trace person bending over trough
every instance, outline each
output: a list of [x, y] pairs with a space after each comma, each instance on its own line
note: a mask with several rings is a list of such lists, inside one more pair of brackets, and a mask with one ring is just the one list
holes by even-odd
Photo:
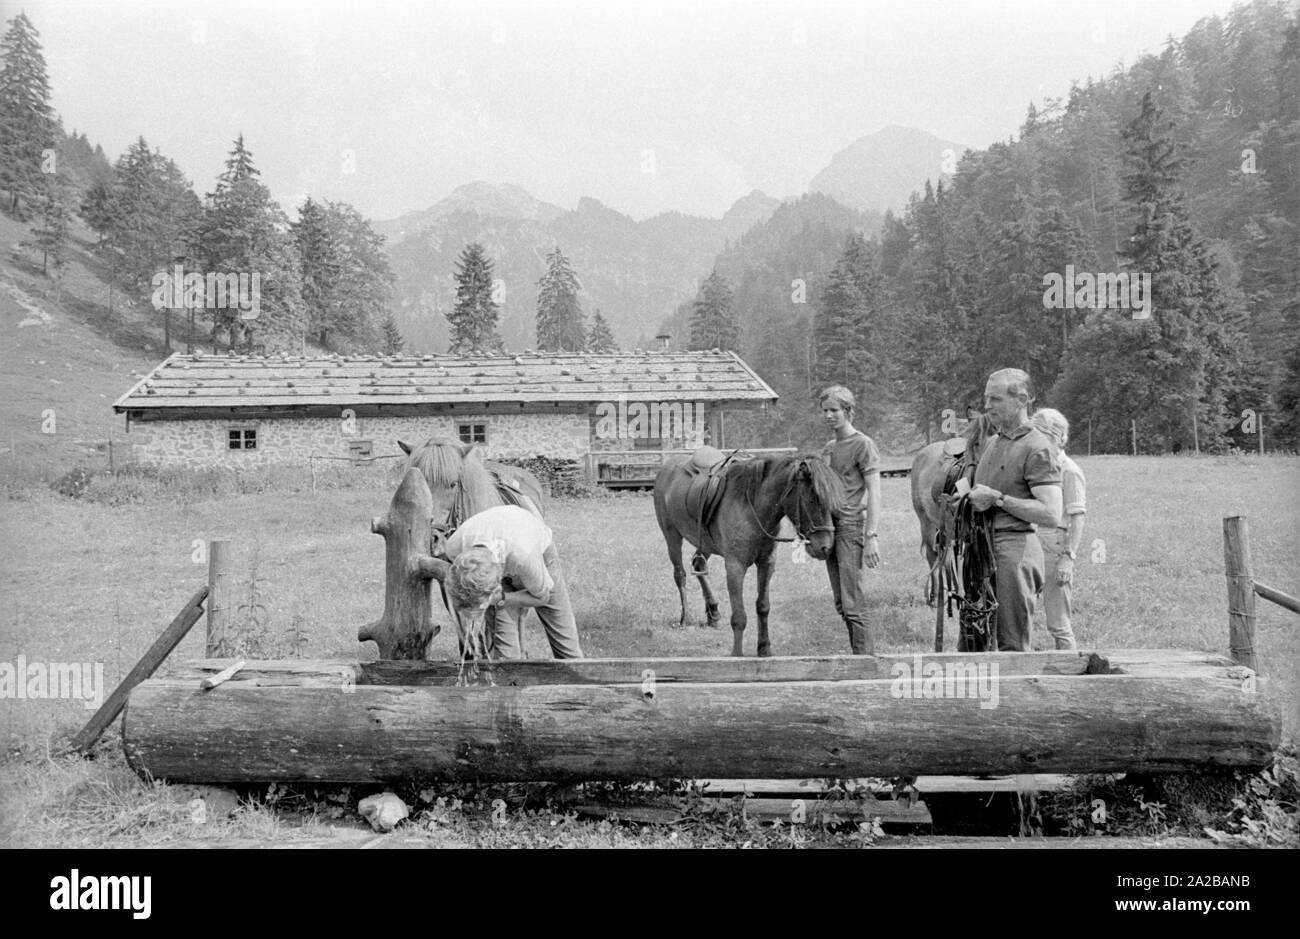
[[[537, 515], [517, 506], [498, 506], [468, 517], [446, 542], [445, 557], [453, 563], [444, 584], [457, 621], [463, 658], [469, 642], [471, 657], [487, 654], [496, 659], [522, 659], [522, 622], [529, 608], [536, 609], [555, 659], [583, 658], [573, 612], [552, 532]], [[490, 607], [495, 615], [487, 616]]]

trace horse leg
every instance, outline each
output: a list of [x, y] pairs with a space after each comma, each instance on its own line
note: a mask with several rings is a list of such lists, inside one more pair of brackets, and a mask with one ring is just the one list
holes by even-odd
[[682, 554], [682, 539], [679, 533], [675, 530], [664, 530], [669, 555], [673, 570], [674, 581], [679, 593], [680, 605], [680, 611], [679, 626], [683, 627], [687, 626], [687, 605], [685, 584], [687, 577], [683, 563]]
[[731, 624], [733, 632], [733, 656], [743, 656], [743, 637], [747, 622], [744, 604], [743, 593], [744, 578], [747, 567], [744, 562], [726, 557], [725, 564], [728, 591], [731, 605]]
[[711, 628], [717, 627], [720, 619], [718, 603], [710, 585], [707, 574], [707, 558], [697, 553], [692, 560], [692, 568], [699, 580], [706, 606], [706, 625]]
[[775, 567], [775, 545], [772, 550], [757, 560], [757, 588], [756, 611], [758, 622], [758, 639], [757, 654], [761, 657], [771, 656], [768, 626], [768, 617], [770, 609], [769, 586]]

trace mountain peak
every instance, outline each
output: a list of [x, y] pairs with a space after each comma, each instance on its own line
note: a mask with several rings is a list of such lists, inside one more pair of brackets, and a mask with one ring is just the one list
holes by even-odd
[[816, 175], [809, 186], [809, 191], [829, 194], [844, 204], [862, 210], [881, 212], [890, 209], [901, 211], [912, 193], [920, 190], [927, 179], [938, 179], [951, 173], [957, 159], [969, 148], [964, 145], [943, 139], [921, 129], [899, 125], [887, 125], [874, 133], [861, 137], [834, 155], [828, 166]]

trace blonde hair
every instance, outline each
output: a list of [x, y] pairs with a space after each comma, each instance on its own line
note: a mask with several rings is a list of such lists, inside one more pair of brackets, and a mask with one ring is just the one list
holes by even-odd
[[852, 418], [856, 409], [856, 402], [853, 393], [844, 386], [836, 384], [826, 387], [820, 394], [818, 400], [819, 406], [828, 400], [833, 401]]
[[474, 546], [461, 553], [454, 561], [445, 583], [450, 601], [459, 609], [469, 610], [481, 607], [494, 590], [500, 585], [504, 566], [495, 559], [492, 550], [484, 546]]
[[1069, 437], [1069, 422], [1061, 412], [1050, 408], [1040, 408], [1032, 415], [1031, 420], [1032, 425], [1050, 438], [1058, 447], [1063, 449]]

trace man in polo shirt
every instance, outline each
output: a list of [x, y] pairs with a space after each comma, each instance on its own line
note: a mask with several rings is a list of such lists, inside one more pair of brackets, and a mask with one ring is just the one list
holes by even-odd
[[1058, 650], [1075, 650], [1076, 644], [1071, 622], [1073, 572], [1078, 549], [1082, 539], [1086, 509], [1086, 482], [1082, 469], [1064, 452], [1069, 438], [1069, 422], [1060, 412], [1048, 407], [1035, 411], [1031, 421], [1034, 427], [1044, 433], [1055, 448], [1062, 477], [1063, 514], [1054, 526], [1040, 526], [1037, 535], [1045, 555], [1045, 579], [1043, 597], [1047, 628]]
[[517, 659], [523, 657], [521, 623], [529, 607], [536, 608], [555, 659], [582, 658], [576, 624], [551, 530], [536, 514], [517, 506], [498, 506], [478, 513], [464, 520], [445, 545], [444, 554], [453, 564], [445, 579], [446, 590], [461, 629], [462, 653], [465, 640], [483, 630], [488, 606], [496, 607], [492, 635], [486, 637], [488, 651], [494, 659]]
[[997, 600], [997, 649], [1004, 651], [1029, 651], [1033, 608], [1044, 581], [1044, 555], [1034, 532], [1036, 524], [1054, 528], [1062, 513], [1061, 477], [1049, 440], [1029, 422], [1028, 411], [1034, 397], [1028, 374], [1018, 369], [1002, 369], [989, 376], [985, 390], [985, 409], [999, 432], [984, 445], [974, 478], [975, 484], [968, 497], [976, 512], [993, 512], [994, 546]]
[[876, 528], [880, 504], [880, 456], [872, 439], [854, 428], [855, 398], [847, 388], [834, 384], [823, 391], [819, 399], [824, 421], [834, 434], [820, 455], [842, 479], [846, 490], [846, 499], [836, 526], [834, 545], [826, 560], [836, 610], [847, 625], [852, 654], [873, 654], [874, 642], [866, 621], [866, 586], [864, 566], [874, 568], [880, 563]]

